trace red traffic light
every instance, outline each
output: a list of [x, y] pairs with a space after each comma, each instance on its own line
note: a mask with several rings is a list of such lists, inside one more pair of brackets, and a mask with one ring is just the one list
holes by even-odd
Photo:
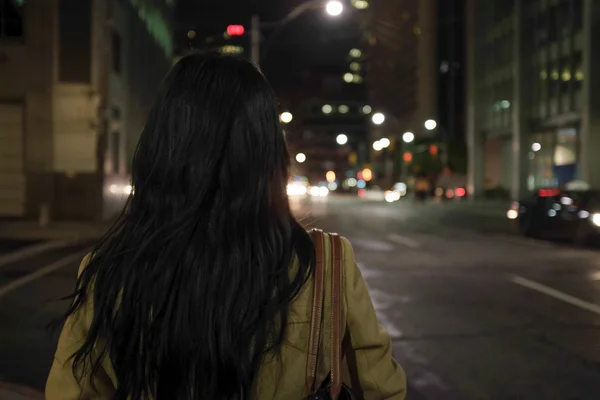
[[227, 34], [231, 36], [240, 36], [244, 34], [245, 33], [245, 29], [244, 26], [240, 25], [229, 25], [227, 28]]

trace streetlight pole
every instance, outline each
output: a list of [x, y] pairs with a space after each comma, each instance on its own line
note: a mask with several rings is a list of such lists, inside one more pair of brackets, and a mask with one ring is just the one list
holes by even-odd
[[261, 28], [266, 27], [270, 27], [281, 28], [311, 9], [325, 8], [328, 14], [332, 16], [338, 16], [342, 13], [344, 6], [339, 0], [330, 0], [326, 1], [322, 0], [314, 0], [302, 3], [285, 16], [282, 20], [274, 23], [261, 23], [259, 16], [256, 14], [252, 16], [251, 21], [250, 37], [251, 45], [251, 60], [258, 66], [260, 66], [261, 52]]

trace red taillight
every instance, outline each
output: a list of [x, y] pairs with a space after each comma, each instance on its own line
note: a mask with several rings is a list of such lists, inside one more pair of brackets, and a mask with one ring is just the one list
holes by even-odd
[[365, 189], [362, 189], [358, 190], [358, 196], [362, 198], [364, 198], [366, 195], [366, 191]]
[[559, 195], [560, 194], [560, 190], [558, 189], [542, 189], [538, 191], [538, 196], [541, 197], [554, 197]]
[[466, 190], [463, 188], [460, 188], [456, 189], [455, 193], [457, 197], [464, 197], [466, 194]]

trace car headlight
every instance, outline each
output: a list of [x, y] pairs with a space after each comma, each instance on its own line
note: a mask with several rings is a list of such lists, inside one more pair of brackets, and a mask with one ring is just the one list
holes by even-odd
[[600, 227], [600, 213], [595, 213], [594, 215], [593, 213], [591, 220], [593, 224], [599, 227]]

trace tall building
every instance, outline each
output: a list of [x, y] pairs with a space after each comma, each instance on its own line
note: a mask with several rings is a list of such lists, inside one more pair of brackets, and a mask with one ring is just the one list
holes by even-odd
[[478, 196], [487, 189], [502, 187], [508, 189], [515, 200], [536, 188], [561, 185], [576, 179], [584, 180], [594, 187], [600, 188], [600, 158], [593, 155], [600, 150], [600, 92], [595, 79], [600, 79], [600, 61], [596, 50], [600, 44], [600, 3], [593, 0], [469, 0], [467, 8], [468, 16], [468, 104], [469, 192]]
[[424, 138], [438, 135], [443, 130], [429, 131], [424, 128], [425, 121], [431, 119], [438, 121], [438, 81], [439, 69], [437, 43], [437, 0], [392, 0], [370, 1], [356, 0], [352, 3], [358, 8], [364, 11], [363, 26], [365, 34], [363, 50], [365, 54], [366, 75], [369, 103], [375, 111], [385, 113], [386, 123], [372, 127], [372, 140], [385, 137], [398, 144], [373, 155], [377, 158], [386, 159], [385, 152], [395, 153], [392, 157], [387, 157], [387, 161], [394, 160], [393, 164], [388, 162], [385, 167], [388, 184], [398, 178], [403, 168], [402, 163], [401, 152], [410, 148], [400, 143], [403, 132], [412, 131], [417, 138]]
[[33, 0], [25, 1], [7, 0], [1, 2], [0, 33], [0, 217], [87, 220], [106, 218], [118, 211], [131, 188], [128, 183], [128, 165], [156, 88], [172, 61], [172, 43], [170, 23], [172, 0]]

